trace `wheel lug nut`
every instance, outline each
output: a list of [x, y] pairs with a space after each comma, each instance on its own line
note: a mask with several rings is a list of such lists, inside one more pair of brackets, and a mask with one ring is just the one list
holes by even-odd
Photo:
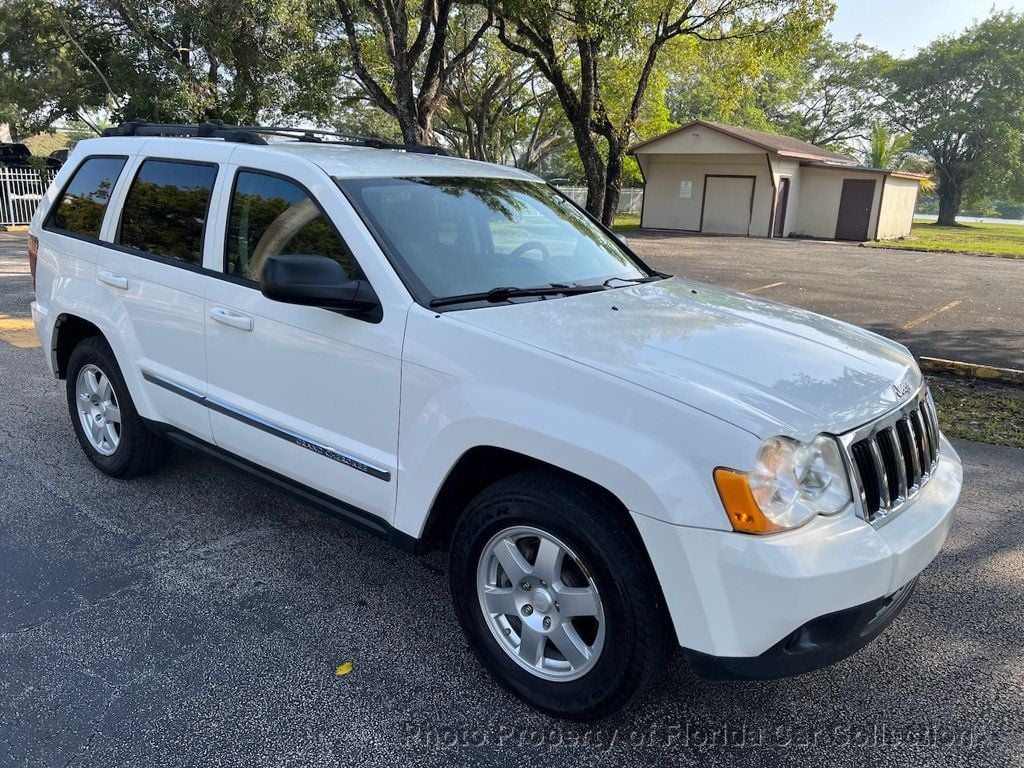
[[546, 588], [548, 587], [548, 585], [545, 580], [540, 580], [540, 583], [541, 587]]
[[525, 591], [529, 591], [531, 588], [531, 586], [529, 582], [524, 581], [520, 584], [520, 588]]
[[551, 626], [551, 618], [549, 617], [545, 617], [543, 621], [543, 625], [545, 629], [549, 629]]
[[526, 604], [522, 609], [523, 614], [526, 616], [531, 616], [534, 611], [532, 605]]

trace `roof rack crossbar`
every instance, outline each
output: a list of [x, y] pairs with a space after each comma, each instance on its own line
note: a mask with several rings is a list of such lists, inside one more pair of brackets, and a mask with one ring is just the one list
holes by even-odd
[[[262, 145], [268, 144], [263, 135], [294, 139], [301, 142], [326, 143], [403, 151], [413, 153], [448, 156], [443, 148], [410, 144], [391, 143], [379, 138], [335, 131], [310, 128], [296, 128], [281, 126], [239, 126], [227, 125], [217, 119], [197, 124], [150, 123], [143, 121], [131, 121], [104, 130], [102, 136], [169, 136], [218, 138], [229, 141]], [[326, 140], [320, 137], [332, 137]]]

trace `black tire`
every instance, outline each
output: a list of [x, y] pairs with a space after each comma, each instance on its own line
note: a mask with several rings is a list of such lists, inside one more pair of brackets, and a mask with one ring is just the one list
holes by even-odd
[[[596, 491], [569, 478], [541, 471], [526, 471], [498, 482], [480, 493], [466, 508], [455, 528], [450, 555], [450, 584], [457, 617], [478, 658], [501, 684], [533, 706], [560, 717], [577, 720], [600, 720], [622, 709], [663, 675], [677, 644], [661, 591], [643, 547], [628, 521]], [[477, 569], [485, 546], [497, 533], [516, 526], [528, 526], [551, 534], [574, 551], [600, 594], [605, 624], [604, 644], [591, 669], [575, 680], [546, 680], [519, 665], [497, 641], [482, 610], [477, 590]]]
[[[136, 410], [112, 350], [106, 341], [100, 335], [83, 339], [70, 354], [66, 378], [66, 392], [70, 416], [77, 438], [89, 460], [102, 472], [115, 478], [128, 479], [152, 472], [164, 464], [170, 453], [171, 445], [166, 439], [150, 431]], [[85, 433], [78, 410], [76, 395], [77, 380], [82, 369], [89, 365], [95, 366], [109, 379], [120, 414], [120, 436], [116, 449], [109, 455], [105, 455], [94, 447]]]

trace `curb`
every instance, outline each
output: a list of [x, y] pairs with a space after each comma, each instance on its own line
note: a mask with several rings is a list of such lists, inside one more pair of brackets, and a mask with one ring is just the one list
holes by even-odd
[[867, 241], [857, 244], [861, 247], [876, 250], [893, 250], [911, 253], [929, 254], [936, 255], [947, 254], [962, 255], [974, 257], [1006, 259], [1011, 260], [1023, 260], [1024, 256], [1009, 254], [975, 251], [919, 248], [896, 244], [900, 241]]
[[995, 382], [1014, 384], [1020, 386], [1024, 386], [1024, 371], [1013, 369], [927, 357], [919, 357], [919, 363], [922, 371], [933, 373], [945, 373], [957, 376]]

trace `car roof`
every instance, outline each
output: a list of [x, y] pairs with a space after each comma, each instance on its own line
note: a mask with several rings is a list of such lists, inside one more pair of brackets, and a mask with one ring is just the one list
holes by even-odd
[[517, 179], [538, 182], [542, 180], [532, 174], [513, 167], [440, 155], [348, 145], [328, 142], [272, 141], [265, 145], [241, 144], [216, 138], [176, 137], [128, 137], [117, 136], [84, 140], [75, 148], [86, 154], [100, 154], [111, 151], [123, 151], [126, 142], [138, 153], [155, 154], [170, 141], [177, 150], [197, 142], [216, 142], [223, 143], [226, 161], [236, 148], [251, 157], [253, 153], [288, 154], [318, 166], [329, 175], [338, 178], [422, 177], [477, 177]]
[[321, 144], [292, 141], [282, 141], [269, 143], [266, 148], [270, 151], [283, 152], [301, 157], [317, 165], [332, 176], [341, 178], [426, 176], [452, 176], [506, 178], [539, 181], [536, 176], [512, 167], [458, 158], [388, 149], [367, 148], [325, 143]]

